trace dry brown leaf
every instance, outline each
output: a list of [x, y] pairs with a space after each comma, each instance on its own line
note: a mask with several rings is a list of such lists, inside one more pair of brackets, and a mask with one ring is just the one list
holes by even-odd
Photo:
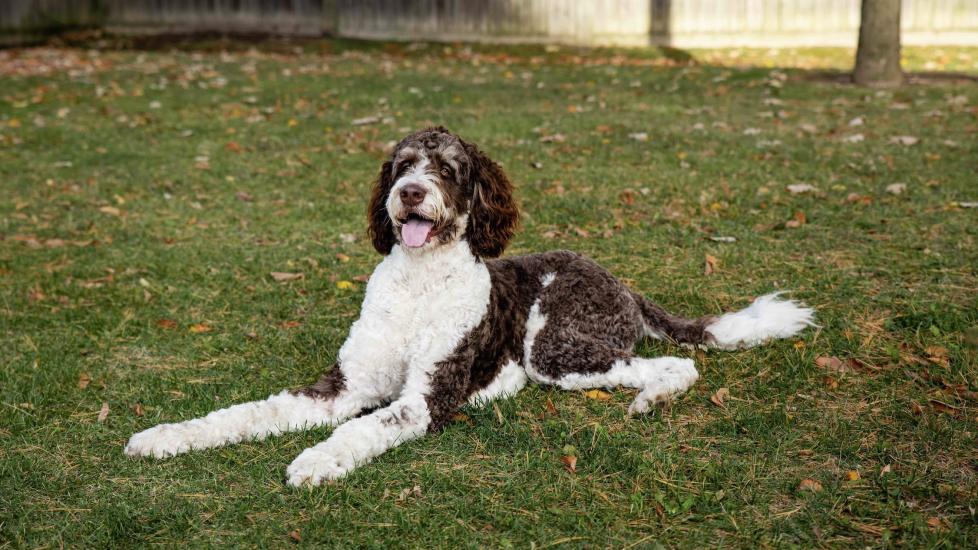
[[947, 348], [940, 346], [929, 346], [925, 348], [925, 352], [928, 356], [927, 359], [932, 363], [940, 366], [946, 369], [950, 368]]
[[930, 401], [931, 406], [937, 411], [944, 414], [957, 418], [961, 414], [961, 410], [960, 408], [938, 400], [932, 399]]
[[785, 228], [797, 228], [802, 226], [807, 222], [807, 218], [803, 211], [796, 211], [792, 219], [785, 222]]
[[155, 323], [158, 327], [168, 330], [173, 330], [179, 327], [178, 326], [177, 322], [171, 319], [165, 318], [157, 319]]
[[344, 263], [349, 262], [351, 258], [347, 255], [342, 253], [336, 253], [335, 258], [340, 261]]
[[285, 321], [279, 324], [280, 327], [286, 329], [291, 329], [296, 328], [302, 325], [302, 322], [293, 320], [291, 321]]
[[109, 405], [107, 402], [103, 402], [101, 406], [100, 410], [98, 414], [97, 421], [100, 423], [104, 422], [107, 418], [109, 414]]
[[144, 416], [145, 412], [143, 407], [141, 403], [137, 403], [132, 406], [133, 413], [137, 416], [140, 417]]
[[273, 279], [277, 282], [281, 283], [293, 281], [300, 280], [304, 278], [304, 273], [277, 272], [271, 272], [270, 274]]
[[545, 402], [545, 408], [548, 414], [557, 415], [557, 410], [552, 401], [550, 398], [547, 398]]
[[593, 389], [584, 393], [584, 396], [589, 399], [597, 400], [602, 401], [606, 401], [611, 399], [612, 395], [609, 393], [599, 389]]
[[568, 472], [572, 473], [576, 473], [576, 469], [577, 457], [570, 455], [565, 455], [561, 457], [561, 461]]
[[288, 535], [291, 540], [297, 543], [302, 541], [302, 539], [301, 534], [299, 529], [296, 529], [289, 532]]
[[99, 209], [100, 213], [101, 212], [109, 215], [116, 216], [116, 217], [121, 216], [121, 212], [118, 208], [111, 206], [104, 206]]
[[945, 526], [943, 520], [938, 517], [929, 517], [926, 522], [931, 531], [945, 530]]
[[890, 138], [890, 143], [898, 144], [906, 146], [910, 146], [914, 145], [919, 142], [919, 138], [915, 136], [905, 135], [900, 136], [894, 136]]
[[188, 330], [192, 333], [196, 333], [196, 334], [209, 332], [213, 330], [210, 326], [204, 323], [199, 323], [190, 326]]
[[243, 149], [241, 145], [234, 141], [230, 141], [225, 144], [225, 149], [231, 152], [238, 153], [242, 153]]
[[235, 193], [237, 199], [243, 202], [253, 202], [253, 196], [248, 193], [244, 191], [239, 191]]
[[731, 395], [727, 387], [720, 387], [710, 398], [711, 402], [720, 407], [724, 407], [725, 403], [725, 399]]
[[370, 275], [369, 275], [363, 274], [365, 275], [357, 275], [353, 277], [352, 278], [353, 281], [364, 283], [368, 282], [369, 280]]
[[704, 276], [710, 276], [718, 270], [719, 260], [715, 257], [709, 254], [705, 254], [705, 261]]
[[835, 356], [820, 356], [815, 359], [816, 366], [839, 372], [845, 372], [849, 369], [844, 362]]
[[410, 488], [405, 488], [400, 491], [397, 500], [400, 501], [404, 501], [408, 498], [412, 496], [417, 497], [421, 497], [422, 493], [421, 489], [419, 485], [416, 485]]
[[822, 485], [819, 481], [809, 478], [805, 478], [800, 482], [798, 487], [798, 491], [803, 491], [818, 492], [822, 490]]
[[83, 389], [87, 388], [91, 382], [91, 378], [89, 374], [85, 372], [79, 373], [78, 382], [78, 388]]
[[880, 477], [884, 476], [883, 475], [891, 473], [892, 471], [891, 465], [884, 465], [880, 472]]

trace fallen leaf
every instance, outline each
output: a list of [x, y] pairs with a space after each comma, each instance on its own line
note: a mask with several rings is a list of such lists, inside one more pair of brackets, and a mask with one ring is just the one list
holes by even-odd
[[289, 329], [296, 328], [302, 325], [302, 322], [293, 320], [291, 321], [287, 321], [280, 323], [280, 327], [285, 329]]
[[898, 144], [906, 146], [910, 146], [914, 145], [920, 141], [916, 136], [903, 135], [901, 136], [894, 136], [889, 139], [890, 143]]
[[557, 410], [554, 405], [551, 399], [547, 398], [545, 402], [545, 408], [548, 414], [557, 415]]
[[803, 491], [818, 492], [822, 490], [822, 485], [819, 481], [809, 478], [805, 478], [799, 483], [798, 487], [798, 491]]
[[795, 184], [791, 184], [787, 186], [787, 190], [794, 195], [808, 193], [817, 191], [817, 188], [810, 184], [804, 183], [799, 183]]
[[543, 136], [538, 140], [543, 143], [554, 142], [561, 143], [567, 140], [565, 135], [559, 133]]
[[709, 276], [716, 272], [718, 269], [719, 260], [715, 257], [709, 254], [705, 254], [705, 260], [704, 275]]
[[397, 500], [400, 501], [405, 501], [407, 498], [412, 496], [417, 497], [421, 497], [422, 493], [421, 489], [419, 485], [416, 485], [410, 488], [405, 488], [400, 491]]
[[820, 356], [815, 359], [815, 364], [820, 367], [839, 372], [846, 372], [848, 368], [844, 362], [835, 356]]
[[100, 213], [101, 212], [109, 215], [116, 216], [116, 217], [121, 216], [121, 212], [118, 208], [111, 206], [104, 206], [99, 209]]
[[97, 421], [102, 424], [107, 418], [109, 414], [109, 405], [107, 402], [103, 402], [101, 406], [100, 410], [98, 414]]
[[368, 117], [363, 117], [355, 119], [351, 121], [351, 125], [356, 126], [366, 125], [375, 123], [381, 120], [379, 116], [366, 116]]
[[341, 290], [351, 290], [355, 288], [355, 286], [352, 282], [344, 280], [336, 281], [336, 287]]
[[178, 326], [177, 322], [171, 319], [165, 318], [161, 318], [157, 320], [156, 319], [155, 324], [159, 327], [168, 330], [173, 330], [179, 327]]
[[792, 219], [785, 222], [785, 227], [790, 228], [796, 228], [800, 227], [806, 223], [807, 219], [805, 214], [801, 211], [796, 211]]
[[961, 410], [960, 408], [938, 400], [932, 399], [929, 402], [934, 409], [939, 412], [956, 418], [960, 416]]
[[253, 202], [253, 196], [248, 193], [244, 191], [238, 191], [235, 195], [237, 199], [243, 202]]
[[609, 393], [599, 389], [593, 389], [584, 393], [584, 396], [589, 399], [597, 400], [602, 401], [606, 401], [611, 399], [612, 395]]
[[846, 479], [849, 481], [856, 481], [860, 479], [860, 475], [859, 475], [858, 471], [852, 470], [850, 470], [846, 472]]
[[885, 191], [891, 194], [896, 195], [900, 195], [906, 190], [907, 186], [905, 183], [894, 183], [886, 186]]
[[273, 279], [277, 282], [281, 283], [294, 281], [304, 279], [304, 273], [275, 272], [271, 272], [270, 274]]
[[296, 529], [289, 532], [288, 535], [291, 540], [297, 543], [302, 541], [302, 539], [301, 534], [299, 529]]
[[932, 363], [940, 366], [946, 369], [950, 368], [950, 364], [948, 356], [948, 352], [947, 348], [940, 346], [929, 346], [925, 348], [925, 352], [928, 356], [927, 359]]
[[911, 405], [911, 409], [912, 413], [916, 416], [919, 416], [924, 414], [924, 410], [922, 406], [918, 403], [916, 402], [912, 402]]
[[938, 517], [929, 517], [926, 521], [929, 528], [933, 531], [944, 530], [945, 526], [943, 520]]
[[725, 399], [731, 395], [727, 387], [721, 387], [710, 397], [710, 401], [716, 405], [720, 407], [724, 407]]
[[347, 255], [342, 253], [336, 253], [335, 258], [341, 262], [349, 262], [351, 258]]
[[225, 144], [225, 149], [231, 152], [238, 153], [242, 153], [243, 149], [241, 145], [234, 141], [230, 141]]
[[569, 473], [576, 473], [576, 469], [577, 457], [572, 455], [565, 455], [561, 457], [561, 461], [566, 469]]
[[883, 467], [880, 472], [880, 477], [884, 476], [883, 475], [891, 473], [892, 471], [891, 465], [888, 464]]
[[367, 283], [369, 281], [370, 275], [368, 274], [364, 274], [360, 275], [357, 275], [352, 278], [353, 280], [354, 281], [363, 283]]
[[87, 373], [83, 372], [79, 374], [78, 381], [78, 388], [83, 389], [87, 388], [91, 381], [91, 376]]
[[190, 326], [188, 330], [192, 333], [206, 333], [212, 331], [212, 327], [204, 323], [199, 323]]

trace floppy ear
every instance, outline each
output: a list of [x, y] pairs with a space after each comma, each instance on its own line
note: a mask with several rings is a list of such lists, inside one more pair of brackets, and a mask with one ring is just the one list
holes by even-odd
[[376, 250], [383, 255], [389, 254], [396, 242], [393, 223], [388, 214], [387, 207], [387, 200], [393, 184], [392, 165], [391, 161], [386, 161], [383, 165], [377, 180], [373, 188], [368, 208], [368, 233]]
[[493, 258], [499, 256], [505, 249], [517, 229], [519, 213], [517, 205], [513, 197], [512, 185], [500, 167], [480, 151], [476, 146], [463, 142], [466, 151], [473, 162], [470, 175], [473, 181], [474, 191], [466, 232], [466, 237], [473, 253], [478, 257]]

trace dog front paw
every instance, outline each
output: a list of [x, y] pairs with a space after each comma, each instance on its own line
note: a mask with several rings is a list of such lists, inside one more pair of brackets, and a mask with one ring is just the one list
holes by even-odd
[[305, 450], [288, 466], [287, 471], [288, 484], [295, 487], [307, 485], [312, 486], [320, 485], [323, 481], [339, 479], [347, 474], [350, 469], [342, 466], [335, 457], [325, 452], [311, 448]]
[[148, 456], [158, 458], [164, 458], [187, 452], [191, 449], [191, 445], [179, 428], [172, 424], [162, 424], [132, 435], [123, 451], [128, 455], [133, 457]]

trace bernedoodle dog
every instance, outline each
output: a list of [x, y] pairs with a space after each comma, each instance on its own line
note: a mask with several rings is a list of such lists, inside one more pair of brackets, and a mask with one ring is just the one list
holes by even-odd
[[699, 375], [691, 359], [672, 357], [644, 358], [633, 354], [634, 343], [644, 337], [731, 350], [793, 335], [813, 323], [813, 310], [770, 294], [757, 299], [742, 311], [692, 320], [667, 313], [590, 260], [572, 252], [557, 251], [498, 259], [517, 228], [518, 214], [511, 184], [501, 168], [474, 145], [438, 126], [404, 137], [382, 167], [369, 204], [369, 232], [374, 247], [384, 257], [369, 279], [359, 319], [352, 326], [335, 365], [311, 386], [213, 412], [199, 419], [153, 427], [132, 436], [124, 450], [131, 456], [164, 457], [321, 425], [337, 426], [327, 440], [303, 451], [287, 469], [287, 482], [295, 486], [340, 478], [394, 446], [443, 428], [463, 404], [481, 404], [515, 394], [529, 381], [571, 389], [624, 386], [640, 390], [628, 413], [642, 413], [691, 387]]

